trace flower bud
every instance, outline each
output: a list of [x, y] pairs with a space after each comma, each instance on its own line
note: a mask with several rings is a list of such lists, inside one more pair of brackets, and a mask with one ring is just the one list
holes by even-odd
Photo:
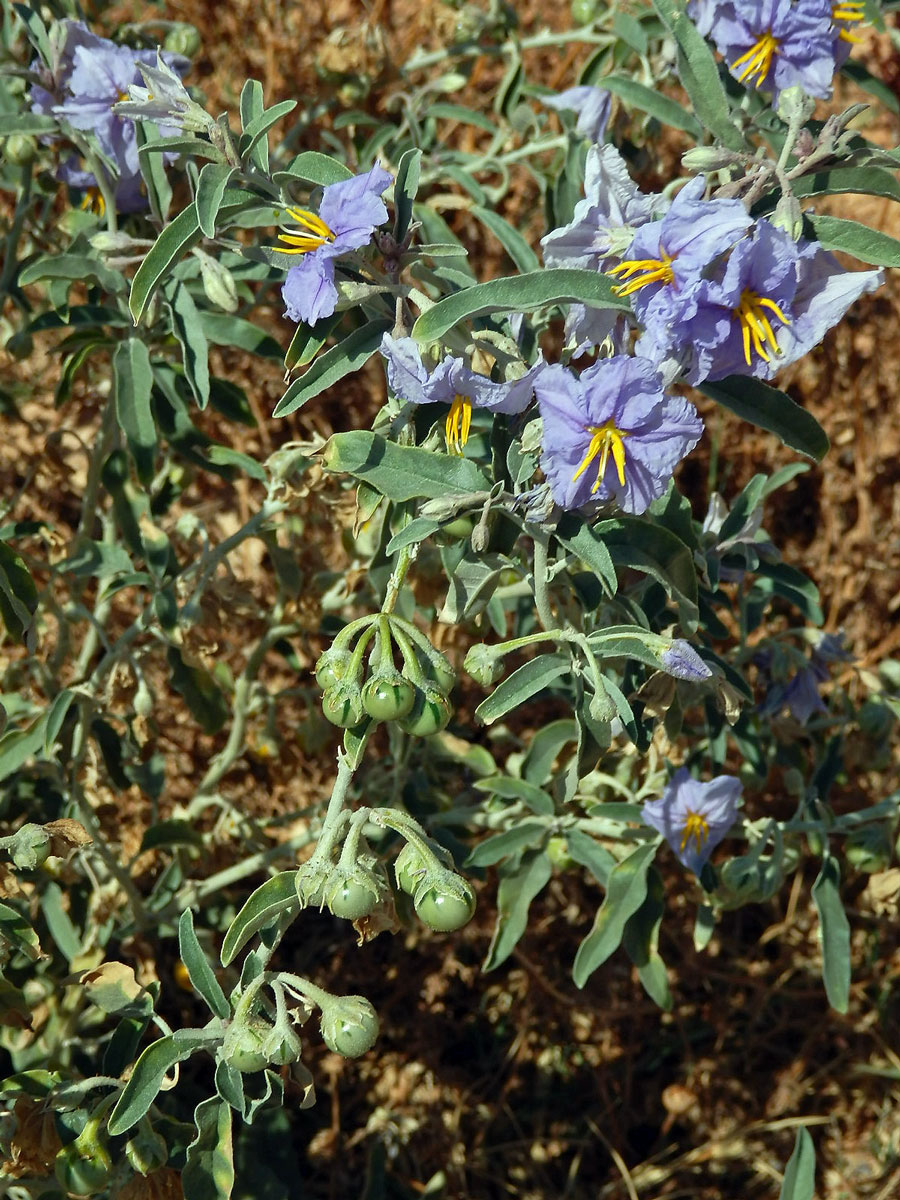
[[697, 147], [689, 150], [682, 155], [681, 163], [685, 169], [698, 172], [706, 172], [725, 168], [739, 161], [739, 155], [722, 147]]
[[321, 1006], [320, 1027], [324, 1042], [329, 1049], [345, 1057], [354, 1058], [363, 1054], [371, 1048], [379, 1034], [379, 1022], [374, 1007], [364, 996], [351, 995], [342, 997], [329, 997]]
[[802, 125], [812, 114], [815, 108], [815, 100], [804, 92], [803, 88], [798, 85], [793, 85], [782, 90], [779, 94], [777, 106], [778, 116], [787, 124], [793, 124]]
[[33, 161], [37, 153], [37, 144], [34, 138], [30, 135], [18, 133], [13, 134], [6, 138], [3, 144], [3, 153], [6, 160], [12, 164], [24, 167]]
[[51, 853], [51, 837], [42, 826], [29, 823], [21, 827], [14, 835], [9, 849], [13, 863], [21, 870], [35, 870], [43, 864]]
[[799, 240], [803, 231], [803, 217], [799, 202], [793, 194], [784, 193], [777, 202], [774, 213], [771, 219], [773, 225], [783, 230], [795, 241]]

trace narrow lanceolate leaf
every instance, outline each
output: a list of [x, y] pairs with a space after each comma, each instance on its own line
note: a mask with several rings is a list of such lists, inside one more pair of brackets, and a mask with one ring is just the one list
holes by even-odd
[[[161, 156], [153, 154], [145, 154], [139, 157], [140, 170], [146, 186], [153, 216], [161, 225], [167, 220], [173, 193], [166, 173], [165, 164]], [[141, 148], [160, 139], [159, 129], [154, 123], [138, 121], [135, 125], [139, 155]]]
[[897, 181], [896, 171], [876, 166], [866, 167], [839, 168], [814, 172], [792, 181], [792, 191], [799, 198], [820, 194], [840, 194], [844, 193], [869, 194], [900, 201], [900, 185]]
[[556, 653], [540, 655], [520, 667], [498, 685], [492, 694], [477, 707], [475, 715], [483, 724], [490, 724], [515, 708], [526, 702], [541, 691], [555, 683], [560, 677], [571, 672], [571, 658], [568, 654]]
[[810, 214], [809, 219], [819, 243], [826, 249], [844, 251], [867, 263], [887, 267], [900, 267], [900, 241], [892, 237], [853, 220], [824, 215]]
[[673, 0], [653, 0], [654, 8], [677, 44], [677, 71], [679, 79], [689, 96], [698, 119], [724, 145], [733, 150], [741, 150], [744, 146], [743, 138], [730, 116], [730, 105], [711, 48], [687, 16], [684, 6]]
[[416, 498], [439, 498], [454, 494], [490, 491], [490, 481], [472, 460], [409, 446], [400, 446], [368, 431], [352, 431], [331, 436], [322, 453], [323, 465], [330, 471], [346, 473], [364, 481], [391, 501], [402, 502]]
[[254, 891], [234, 919], [226, 934], [221, 951], [221, 963], [226, 967], [253, 935], [287, 911], [299, 910], [300, 905], [296, 890], [296, 871], [285, 871], [275, 875]]
[[394, 200], [395, 214], [394, 237], [398, 243], [403, 241], [412, 218], [413, 204], [418, 190], [422, 152], [420, 148], [411, 148], [402, 155], [398, 164], [394, 186]]
[[680, 621], [686, 632], [694, 632], [698, 621], [698, 588], [696, 571], [690, 549], [671, 531], [641, 518], [625, 515], [601, 521], [592, 530], [605, 546], [614, 564], [643, 573], [659, 582], [678, 609]]
[[299, 178], [319, 186], [324, 186], [351, 178], [353, 173], [342, 163], [322, 153], [315, 151], [305, 151], [294, 158], [284, 171], [274, 173], [273, 180], [277, 183], [282, 182], [282, 178], [290, 182]]
[[52, 134], [58, 130], [58, 121], [53, 117], [24, 112], [22, 113], [6, 113], [0, 114], [0, 139], [17, 134], [35, 135]]
[[187, 1160], [182, 1173], [184, 1200], [231, 1200], [235, 1177], [232, 1129], [232, 1110], [230, 1105], [216, 1096], [203, 1101], [196, 1108], [194, 1117], [197, 1134], [187, 1150]]
[[826, 855], [819, 874], [812, 887], [812, 895], [819, 917], [819, 933], [823, 957], [823, 979], [829, 1004], [838, 1012], [846, 1013], [848, 1008], [851, 968], [850, 957], [850, 928], [840, 896], [840, 870], [837, 860], [830, 855]]
[[614, 595], [617, 589], [617, 578], [613, 561], [601, 535], [579, 517], [567, 513], [557, 528], [557, 537], [564, 547], [578, 556], [593, 572], [603, 585], [609, 595]]
[[794, 1148], [786, 1167], [783, 1181], [778, 1200], [813, 1200], [815, 1188], [815, 1152], [811, 1136], [805, 1126], [797, 1129]]
[[295, 411], [308, 401], [349, 374], [354, 373], [376, 352], [384, 334], [394, 325], [390, 319], [385, 318], [370, 322], [356, 330], [342, 341], [317, 358], [306, 372], [291, 384], [275, 408], [273, 416], [278, 417], [285, 416]]
[[497, 898], [498, 918], [483, 969], [487, 971], [494, 969], [507, 959], [524, 933], [527, 925], [529, 907], [532, 901], [548, 882], [552, 874], [552, 867], [546, 854], [538, 850], [524, 855], [521, 864], [503, 875], [499, 884]]
[[22, 641], [31, 624], [38, 602], [37, 589], [23, 560], [4, 542], [0, 540], [0, 615], [9, 635], [17, 641]]
[[793, 401], [787, 394], [759, 380], [746, 376], [731, 376], [725, 379], [701, 384], [698, 389], [739, 417], [777, 435], [784, 444], [820, 462], [827, 452], [830, 444], [827, 434], [811, 414]]
[[208, 358], [208, 345], [199, 313], [186, 285], [178, 282], [170, 294], [170, 307], [174, 331], [182, 349], [185, 375], [200, 408], [205, 409], [210, 397], [210, 382]]
[[576, 954], [573, 970], [573, 979], [579, 988], [584, 987], [591, 974], [613, 954], [620, 944], [628, 921], [644, 902], [647, 894], [647, 871], [657, 851], [658, 843], [650, 842], [638, 847], [610, 872], [606, 896], [596, 916], [592, 930], [582, 942]]
[[216, 219], [228, 182], [236, 169], [228, 164], [208, 163], [200, 170], [195, 201], [199, 228], [206, 237], [214, 238], [216, 229]]
[[[264, 139], [270, 128], [297, 106], [297, 100], [284, 100], [261, 113], [246, 126], [240, 140], [239, 151], [241, 155], [245, 160], [260, 146], [265, 146]], [[267, 147], [264, 157], [268, 160]]]
[[541, 266], [539, 259], [524, 237], [500, 215], [487, 208], [475, 204], [470, 211], [497, 238], [517, 268], [523, 272], [539, 271]]
[[701, 136], [701, 129], [697, 120], [681, 105], [657, 91], [626, 77], [605, 75], [602, 81], [603, 87], [617, 95], [629, 105], [640, 110], [657, 119], [663, 124], [689, 133], [699, 140]]
[[187, 970], [190, 981], [194, 989], [205, 1001], [215, 1016], [226, 1019], [231, 1013], [230, 1006], [195, 933], [192, 912], [187, 908], [179, 920], [179, 955]]
[[168, 1071], [178, 1062], [185, 1060], [196, 1050], [218, 1039], [200, 1030], [188, 1029], [159, 1039], [145, 1049], [138, 1059], [130, 1078], [111, 1113], [108, 1124], [109, 1135], [116, 1136], [132, 1128], [146, 1113], [153, 1102]]
[[341, 319], [342, 314], [337, 313], [329, 317], [323, 318], [311, 326], [305, 322], [299, 322], [284, 357], [285, 369], [290, 372], [299, 367], [305, 366], [313, 360], [322, 348], [330, 335]]
[[138, 338], [130, 337], [118, 345], [113, 358], [113, 368], [115, 387], [115, 406], [118, 422], [125, 435], [139, 478], [147, 485], [153, 478], [157, 445], [157, 433], [150, 401], [153, 379], [148, 350], [145, 343]]
[[461, 321], [491, 312], [533, 311], [552, 304], [583, 303], [589, 306], [626, 312], [630, 310], [628, 302], [615, 294], [613, 282], [606, 276], [595, 271], [572, 268], [555, 268], [530, 272], [522, 275], [497, 279], [471, 287], [447, 297], [419, 316], [413, 327], [412, 336], [420, 342], [431, 342], [440, 338]]

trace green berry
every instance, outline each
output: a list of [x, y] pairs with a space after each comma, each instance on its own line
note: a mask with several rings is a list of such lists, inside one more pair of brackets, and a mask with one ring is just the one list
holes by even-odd
[[411, 843], [407, 843], [401, 850], [394, 863], [395, 878], [399, 889], [410, 896], [415, 895], [423, 879], [424, 863], [418, 851]]
[[395, 672], [386, 676], [376, 675], [367, 680], [362, 690], [362, 702], [366, 713], [375, 720], [390, 721], [404, 718], [411, 712], [416, 696], [416, 690], [413, 684]]
[[461, 887], [457, 890], [444, 889], [432, 887], [416, 898], [415, 909], [419, 918], [432, 929], [439, 932], [451, 932], [462, 928], [471, 918], [475, 910], [475, 898], [470, 886], [465, 881], [460, 880]]
[[[93, 1126], [89, 1124], [77, 1139], [59, 1151], [54, 1164], [56, 1177], [64, 1191], [71, 1195], [82, 1197], [92, 1196], [104, 1190], [112, 1169], [111, 1157], [105, 1146], [97, 1141]], [[91, 1134], [85, 1137], [90, 1128]]]
[[37, 143], [32, 136], [25, 134], [13, 134], [6, 138], [3, 147], [4, 158], [13, 165], [24, 166], [32, 162], [37, 155]]
[[362, 702], [359, 688], [350, 682], [342, 682], [324, 692], [322, 700], [322, 711], [326, 719], [333, 724], [343, 728], [350, 728], [359, 724], [363, 716]]
[[415, 702], [409, 715], [399, 722], [403, 731], [414, 736], [426, 737], [445, 729], [452, 716], [452, 709], [446, 696], [435, 687], [426, 684], [424, 689], [418, 689]]
[[315, 672], [318, 685], [325, 691], [335, 687], [344, 677], [349, 666], [352, 656], [350, 652], [338, 649], [328, 648], [319, 658], [316, 664]]
[[377, 901], [377, 894], [365, 884], [352, 879], [343, 879], [328, 895], [326, 903], [331, 912], [337, 917], [353, 921], [366, 916], [371, 913]]
[[353, 1058], [358, 1057], [370, 1049], [378, 1036], [379, 1026], [377, 1014], [369, 1001], [363, 996], [347, 996], [334, 999], [323, 1008], [320, 1024], [323, 1039], [328, 1048], [344, 1057]]
[[573, 22], [577, 25], [584, 25], [594, 21], [598, 14], [598, 5], [597, 0], [571, 0], [570, 8]]

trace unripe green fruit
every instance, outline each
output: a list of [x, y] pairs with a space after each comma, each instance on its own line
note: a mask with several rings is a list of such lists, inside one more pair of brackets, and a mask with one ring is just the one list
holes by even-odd
[[418, 689], [414, 704], [408, 716], [399, 722], [401, 730], [414, 736], [426, 737], [441, 731], [446, 727], [452, 716], [452, 709], [446, 696], [435, 687], [427, 684], [423, 689]]
[[418, 851], [411, 843], [407, 843], [401, 850], [394, 863], [394, 872], [398, 888], [406, 894], [413, 896], [422, 882], [424, 865], [423, 861]]
[[378, 898], [376, 893], [364, 883], [351, 879], [343, 879], [328, 893], [326, 902], [329, 909], [336, 917], [353, 921], [369, 915], [375, 907]]
[[202, 43], [199, 32], [193, 25], [185, 23], [178, 25], [167, 33], [163, 46], [166, 51], [192, 58], [199, 52]]
[[146, 1176], [164, 1166], [168, 1160], [168, 1151], [165, 1139], [146, 1124], [125, 1144], [125, 1155], [129, 1164], [136, 1173]]
[[322, 1011], [320, 1026], [324, 1042], [329, 1049], [345, 1057], [352, 1058], [359, 1057], [371, 1048], [380, 1032], [377, 1014], [369, 1001], [363, 996], [346, 996], [333, 999]]
[[455, 671], [448, 661], [441, 654], [440, 658], [433, 658], [428, 661], [438, 689], [443, 693], [448, 694], [455, 686], [457, 677]]
[[581, 25], [588, 24], [596, 18], [598, 13], [598, 5], [597, 0], [571, 0], [570, 7], [573, 22], [577, 25]]
[[246, 1073], [260, 1071], [268, 1065], [269, 1059], [263, 1048], [264, 1041], [273, 1028], [260, 1018], [252, 1018], [249, 1022], [231, 1025], [227, 1031], [221, 1047], [221, 1056], [228, 1065], [241, 1072]]
[[269, 1062], [278, 1066], [286, 1065], [299, 1059], [301, 1054], [301, 1044], [299, 1036], [290, 1029], [282, 1030], [274, 1028], [264, 1043], [264, 1051]]
[[367, 680], [362, 690], [362, 702], [366, 713], [375, 720], [388, 721], [402, 719], [411, 712], [416, 696], [416, 689], [412, 684], [397, 673], [385, 676], [376, 675]]
[[440, 932], [450, 932], [460, 929], [471, 919], [475, 910], [475, 897], [469, 884], [463, 880], [459, 880], [461, 895], [448, 889], [444, 890], [436, 887], [430, 888], [421, 896], [416, 898], [415, 909], [418, 917], [433, 930]]
[[350, 728], [360, 723], [364, 715], [360, 690], [352, 681], [343, 681], [325, 692], [322, 699], [322, 712], [326, 719], [333, 724], [343, 728]]
[[[104, 1189], [112, 1170], [112, 1161], [107, 1148], [96, 1139], [94, 1127], [90, 1123], [77, 1139], [59, 1151], [54, 1164], [56, 1177], [64, 1191], [71, 1195], [82, 1197], [95, 1195]], [[86, 1138], [89, 1128], [92, 1132]]]
[[885, 871], [890, 866], [892, 854], [891, 839], [886, 828], [880, 825], [875, 825], [856, 830], [848, 836], [845, 845], [845, 856], [849, 864], [858, 871], [871, 874]]
[[19, 133], [8, 136], [3, 144], [3, 154], [7, 161], [15, 165], [24, 166], [32, 162], [37, 155], [37, 143], [32, 136]]
[[349, 666], [352, 656], [350, 652], [339, 649], [329, 648], [317, 660], [315, 671], [317, 683], [325, 691], [335, 687], [343, 678]]

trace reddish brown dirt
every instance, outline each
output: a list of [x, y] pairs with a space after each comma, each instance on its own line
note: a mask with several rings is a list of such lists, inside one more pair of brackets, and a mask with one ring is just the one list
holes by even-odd
[[[819, 954], [809, 900], [812, 862], [783, 897], [726, 916], [704, 956], [692, 950], [693, 894], [681, 875], [671, 872], [661, 952], [673, 968], [674, 1012], [663, 1015], [646, 999], [626, 962], [618, 955], [578, 993], [569, 974], [574, 950], [589, 926], [601, 894], [575, 872], [555, 877], [516, 955], [493, 975], [479, 972], [491, 932], [494, 880], [482, 885], [479, 914], [463, 935], [445, 938], [408, 932], [354, 949], [344, 925], [308, 912], [287, 937], [284, 960], [329, 987], [368, 995], [380, 1010], [384, 1033], [375, 1051], [356, 1064], [322, 1052], [314, 1032], [307, 1041], [320, 1102], [295, 1118], [304, 1194], [313, 1197], [571, 1198], [733, 1200], [775, 1197], [798, 1123], [811, 1127], [819, 1157], [818, 1194], [828, 1200], [891, 1200], [900, 1193], [900, 1119], [895, 1106], [900, 956], [896, 907], [852, 885], [855, 977], [849, 1014], [829, 1011], [818, 978]], [[872, 665], [900, 650], [900, 431], [896, 420], [900, 281], [892, 275], [877, 296], [866, 298], [810, 358], [784, 374], [780, 384], [814, 413], [832, 437], [833, 453], [771, 502], [765, 523], [785, 558], [807, 570], [821, 588], [827, 629], [843, 628], [861, 662]], [[366, 104], [378, 111], [396, 84], [394, 69], [414, 45], [437, 49], [457, 16], [441, 3], [376, 0], [367, 10], [349, 0], [325, 5], [171, 0], [142, 14], [195, 22], [206, 46], [194, 72], [214, 111], [235, 107], [235, 82], [251, 74], [263, 80], [268, 102], [324, 89], [313, 67], [324, 46], [376, 82]], [[7, 497], [34, 472], [15, 516], [67, 526], [77, 518], [82, 466], [73, 442], [56, 440], [62, 425], [93, 439], [100, 405], [92, 381], [83, 379], [63, 412], [48, 407], [58, 361], [42, 352], [28, 368], [33, 395], [16, 416], [0, 415], [0, 486]], [[280, 753], [275, 760], [247, 757], [223, 781], [236, 808], [252, 818], [251, 836], [281, 838], [285, 830], [263, 824], [323, 798], [329, 786], [334, 742], [303, 695], [279, 708]], [[256, 431], [239, 430], [237, 448], [260, 457], [283, 441], [366, 425], [383, 397], [375, 371], [283, 422], [268, 417], [281, 390], [280, 373], [224, 350], [216, 354], [215, 371], [247, 386], [261, 421]], [[234, 557], [235, 584], [208, 618], [197, 647], [241, 666], [251, 614], [273, 593], [271, 566], [253, 546]], [[341, 533], [352, 517], [348, 494], [315, 474], [303, 499], [305, 571], [347, 568]], [[731, 496], [757, 470], [770, 471], [796, 457], [769, 437], [726, 415], [714, 425], [721, 445], [716, 486]], [[160, 747], [177, 770], [165, 804], [189, 797], [223, 736], [199, 738], [178, 697], [169, 692], [170, 711], [158, 731]], [[259, 503], [258, 486], [201, 478], [186, 499], [202, 507], [213, 537], [226, 537]], [[150, 809], [133, 788], [100, 810], [127, 855], [137, 850]], [[900, 235], [900, 210], [879, 201], [856, 200], [829, 208]], [[552, 87], [573, 81], [580, 51], [528, 63]], [[476, 66], [466, 97], [488, 97], [502, 70], [484, 58]], [[706, 503], [708, 458], [701, 454], [682, 476], [699, 508]], [[172, 1006], [192, 1016], [192, 1003], [175, 989], [171, 960], [151, 961]], [[537, 233], [532, 194], [524, 180], [512, 194], [510, 215]], [[305, 667], [316, 659], [320, 613], [312, 607], [297, 648]], [[204, 874], [234, 860], [238, 848], [228, 835], [196, 872]], [[545, 11], [530, 3], [516, 6], [523, 21], [566, 21], [565, 9]], [[476, 243], [474, 257], [486, 277], [503, 267], [494, 247]], [[135, 4], [123, 3], [96, 14], [104, 29], [136, 14]], [[884, 36], [874, 41], [885, 77], [897, 79], [897, 61]], [[274, 308], [255, 313], [285, 345], [290, 332]], [[267, 664], [267, 682], [290, 686], [296, 679], [274, 656]], [[228, 440], [236, 431], [209, 414], [208, 431]], [[893, 120], [879, 131], [887, 145], [898, 141]], [[872, 799], [877, 778], [860, 775], [861, 790]], [[680, 146], [661, 147], [671, 168]]]

